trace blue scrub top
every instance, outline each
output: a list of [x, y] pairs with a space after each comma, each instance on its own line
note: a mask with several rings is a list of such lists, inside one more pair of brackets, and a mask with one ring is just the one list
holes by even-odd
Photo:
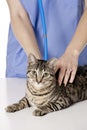
[[[56, 57], [58, 58], [63, 55], [63, 54], [71, 40], [75, 31], [80, 18], [83, 12], [84, 4], [84, 0], [42, 0], [43, 2], [44, 11], [45, 15], [47, 29], [48, 45], [48, 52], [49, 50], [48, 58]], [[11, 24], [9, 28], [8, 41], [7, 49], [6, 66], [6, 77], [26, 77], [27, 59], [27, 57], [23, 49], [20, 44], [15, 37], [12, 30], [11, 26]], [[20, 0], [20, 1], [30, 18], [37, 40], [40, 51], [43, 57], [44, 57], [44, 47], [43, 36], [43, 32], [40, 14], [39, 11], [38, 4], [37, 0], [30, 0], [32, 1], [26, 0]], [[86, 47], [81, 54], [79, 58], [79, 65], [83, 65], [87, 64], [87, 47]]]

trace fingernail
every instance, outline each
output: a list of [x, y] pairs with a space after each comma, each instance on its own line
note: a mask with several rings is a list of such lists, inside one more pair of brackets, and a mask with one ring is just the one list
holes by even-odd
[[69, 83], [73, 83], [71, 80]]
[[64, 87], [66, 87], [67, 83], [64, 83]]
[[69, 83], [73, 83], [72, 79], [71, 81], [70, 79]]
[[61, 85], [60, 81], [59, 83], [58, 81], [59, 85], [60, 87]]

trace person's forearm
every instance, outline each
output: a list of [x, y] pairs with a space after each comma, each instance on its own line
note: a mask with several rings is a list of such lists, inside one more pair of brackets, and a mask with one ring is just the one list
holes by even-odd
[[14, 12], [14, 10], [11, 10], [13, 9], [9, 7], [10, 11], [11, 21], [12, 28], [15, 36], [25, 51], [28, 56], [30, 54], [28, 53], [33, 53], [39, 60], [41, 57], [41, 56], [37, 43], [33, 29], [29, 18], [27, 14], [23, 8], [22, 7], [20, 3], [17, 3], [20, 5], [18, 5], [20, 8], [21, 12]]
[[29, 21], [27, 16], [26, 15], [25, 19], [23, 19], [19, 16], [15, 16], [17, 17], [11, 18], [12, 27], [15, 35], [17, 39], [20, 43], [21, 45], [24, 49], [27, 55], [29, 55], [29, 53], [33, 53], [37, 58], [41, 58], [41, 57], [38, 46], [37, 47], [37, 42], [35, 37], [34, 32], [32, 28], [31, 23]]
[[69, 45], [66, 50], [66, 52], [69, 51], [73, 53], [74, 54], [78, 55], [79, 57], [79, 55], [84, 48], [87, 44], [87, 9], [86, 9], [83, 14], [80, 20], [75, 33]]

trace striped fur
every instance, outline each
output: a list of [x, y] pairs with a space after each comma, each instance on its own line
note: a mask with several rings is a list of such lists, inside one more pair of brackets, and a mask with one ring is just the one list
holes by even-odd
[[54, 66], [56, 62], [56, 59], [52, 59], [46, 62], [47, 61], [41, 60], [37, 60], [32, 54], [29, 56], [29, 60], [27, 72], [27, 79], [26, 92], [25, 97], [18, 102], [18, 103], [8, 106], [6, 109], [7, 112], [13, 112], [18, 111], [27, 107], [28, 107], [32, 106], [36, 108], [34, 112], [33, 111], [33, 115], [38, 116], [42, 116], [46, 114], [51, 112], [60, 110], [66, 108], [75, 103], [83, 100], [87, 99], [87, 66], [82, 67], [78, 67], [77, 73], [73, 84], [68, 83], [66, 87], [64, 87], [63, 83], [61, 87], [60, 88], [57, 81], [58, 73], [57, 71], [56, 75], [54, 71]]

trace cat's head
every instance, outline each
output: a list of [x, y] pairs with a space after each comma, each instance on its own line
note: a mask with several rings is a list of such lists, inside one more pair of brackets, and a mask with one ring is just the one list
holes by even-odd
[[37, 88], [35, 89], [41, 89], [45, 87], [45, 88], [52, 84], [54, 82], [55, 78], [55, 72], [54, 67], [57, 60], [56, 58], [53, 58], [47, 61], [43, 60], [39, 60], [32, 54], [30, 54], [28, 58], [28, 62], [27, 75], [28, 82], [33, 86]]

